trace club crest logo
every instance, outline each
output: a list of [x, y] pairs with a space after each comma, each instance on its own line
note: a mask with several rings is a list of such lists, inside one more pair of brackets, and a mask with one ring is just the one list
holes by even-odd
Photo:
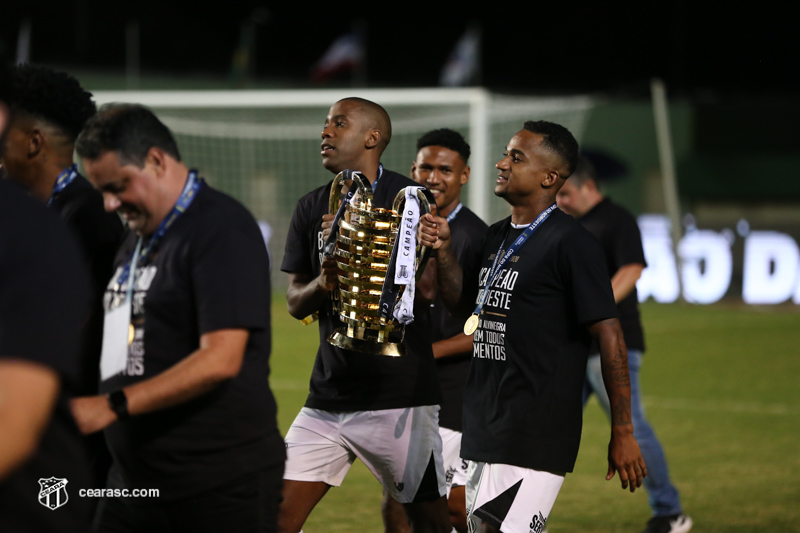
[[66, 490], [66, 486], [69, 481], [65, 478], [39, 478], [40, 487], [39, 498], [39, 503], [46, 507], [54, 510], [66, 504], [69, 498]]
[[446, 472], [446, 484], [451, 485], [456, 471], [456, 467], [449, 467]]

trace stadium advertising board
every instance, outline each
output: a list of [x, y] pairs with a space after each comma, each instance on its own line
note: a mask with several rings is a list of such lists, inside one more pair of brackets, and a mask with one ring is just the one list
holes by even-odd
[[800, 305], [800, 247], [793, 236], [779, 231], [752, 231], [746, 220], [739, 220], [735, 230], [726, 227], [720, 231], [688, 227], [677, 248], [680, 264], [675, 259], [670, 232], [670, 223], [665, 215], [641, 215], [638, 220], [641, 231], [647, 266], [637, 284], [639, 300], [643, 302], [650, 298], [660, 303], [676, 302], [681, 295], [688, 302], [700, 304], [714, 303], [726, 296], [739, 297], [747, 304], [771, 305], [789, 302]]

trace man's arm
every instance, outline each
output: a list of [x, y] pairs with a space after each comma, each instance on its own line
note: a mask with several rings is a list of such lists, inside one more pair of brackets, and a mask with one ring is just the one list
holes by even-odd
[[435, 257], [430, 256], [428, 260], [423, 272], [415, 287], [415, 305], [422, 305], [428, 307], [432, 304], [436, 296], [437, 263]]
[[287, 291], [287, 306], [290, 315], [296, 319], [301, 320], [315, 312], [321, 307], [331, 290], [338, 286], [338, 267], [334, 258], [326, 257], [322, 262], [320, 275], [315, 277], [307, 274], [289, 274], [289, 283]]
[[439, 295], [447, 308], [451, 310], [457, 309], [461, 295], [463, 284], [463, 270], [452, 251], [449, 226], [445, 218], [433, 216], [429, 213], [420, 218], [420, 229], [422, 238], [426, 244], [430, 241], [436, 254], [437, 266], [437, 288]]
[[609, 445], [607, 481], [612, 479], [615, 471], [619, 471], [622, 489], [630, 487], [631, 492], [641, 486], [642, 480], [647, 474], [646, 467], [637, 443], [633, 436], [633, 429], [630, 410], [630, 381], [626, 348], [619, 320], [615, 318], [596, 322], [589, 327], [589, 331], [599, 344], [603, 379], [609, 399], [612, 431]]
[[432, 344], [433, 354], [436, 359], [469, 353], [471, 354], [473, 346], [473, 336], [459, 333], [452, 337], [438, 341]]
[[40, 439], [50, 419], [56, 400], [60, 386], [58, 374], [52, 369], [41, 364], [24, 360], [0, 359], [0, 481], [30, 458], [38, 447]]
[[[316, 277], [309, 274], [289, 273], [289, 285], [287, 291], [287, 305], [290, 315], [297, 319], [301, 320], [317, 311], [328, 296], [329, 292], [338, 287], [338, 279], [339, 269], [334, 257], [323, 257], [320, 274]], [[331, 231], [334, 215], [326, 213], [323, 217], [322, 227], [323, 233], [323, 241], [326, 241]]]
[[628, 296], [634, 289], [636, 283], [641, 275], [645, 265], [638, 263], [629, 263], [620, 267], [611, 279], [612, 288], [615, 301], [617, 304]]
[[[160, 374], [148, 379], [128, 386], [123, 389], [127, 398], [128, 410], [131, 416], [139, 415], [181, 404], [215, 388], [225, 381], [234, 378], [241, 368], [249, 335], [248, 329], [224, 329], [203, 334], [200, 338], [200, 345], [197, 350]], [[117, 416], [111, 409], [106, 395], [74, 398], [71, 403], [72, 411], [79, 428], [85, 434], [101, 430], [117, 420]]]

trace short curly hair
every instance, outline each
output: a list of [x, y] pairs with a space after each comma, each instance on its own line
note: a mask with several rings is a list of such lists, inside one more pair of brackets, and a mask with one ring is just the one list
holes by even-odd
[[21, 112], [46, 122], [60, 129], [74, 142], [88, 119], [96, 113], [96, 105], [92, 99], [92, 94], [82, 88], [78, 81], [69, 74], [38, 65], [24, 64], [11, 68], [11, 84], [10, 107], [13, 115]]
[[417, 142], [417, 151], [429, 146], [441, 146], [459, 154], [463, 162], [467, 163], [471, 153], [470, 147], [461, 134], [449, 128], [441, 128], [429, 131], [419, 138]]
[[524, 129], [533, 133], [540, 134], [543, 138], [543, 146], [550, 151], [560, 157], [567, 166], [567, 175], [562, 177], [566, 179], [573, 174], [577, 165], [579, 156], [579, 147], [577, 141], [567, 128], [561, 125], [543, 120], [537, 121], [528, 121], [524, 123]]

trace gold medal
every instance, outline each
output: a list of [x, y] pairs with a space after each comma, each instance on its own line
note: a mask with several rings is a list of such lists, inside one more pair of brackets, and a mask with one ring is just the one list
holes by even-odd
[[478, 315], [472, 314], [466, 322], [464, 326], [464, 333], [467, 335], [472, 335], [476, 330], [478, 326], [479, 320]]
[[133, 325], [134, 324], [129, 324], [129, 328], [128, 343], [130, 345], [133, 343], [135, 334], [135, 329]]

